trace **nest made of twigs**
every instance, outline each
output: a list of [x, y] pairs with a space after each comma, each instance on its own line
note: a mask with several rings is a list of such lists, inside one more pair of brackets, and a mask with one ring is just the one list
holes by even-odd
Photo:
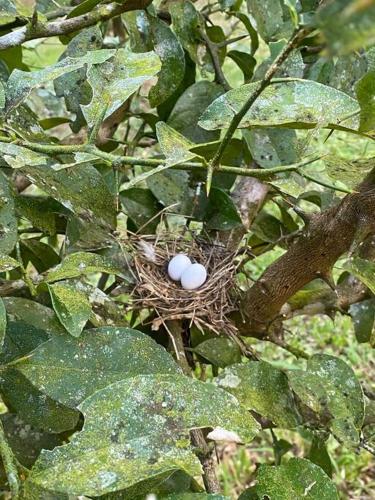
[[[225, 333], [231, 336], [236, 335], [237, 329], [227, 316], [236, 309], [237, 288], [235, 278], [236, 269], [235, 258], [235, 253], [228, 251], [225, 246], [207, 241], [202, 238], [195, 238], [191, 234], [175, 237], [166, 235], [136, 236], [129, 239], [128, 246], [132, 253], [136, 283], [132, 293], [132, 308], [149, 309], [155, 311], [156, 315], [152, 322], [152, 328], [156, 330], [163, 324], [168, 330], [168, 321], [177, 320], [187, 320], [202, 330], [209, 329], [218, 334]], [[178, 253], [183, 253], [189, 256], [192, 262], [197, 262], [204, 265], [207, 271], [207, 280], [198, 290], [184, 290], [179, 282], [172, 281], [168, 276], [167, 269], [169, 261]]]

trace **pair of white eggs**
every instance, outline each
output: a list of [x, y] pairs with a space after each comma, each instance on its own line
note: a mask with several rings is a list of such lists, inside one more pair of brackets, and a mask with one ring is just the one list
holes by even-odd
[[205, 268], [202, 264], [194, 263], [194, 265], [186, 254], [178, 254], [170, 260], [168, 267], [168, 274], [171, 279], [175, 281], [181, 281], [182, 287], [186, 290], [194, 290], [203, 285], [207, 278], [207, 272]]

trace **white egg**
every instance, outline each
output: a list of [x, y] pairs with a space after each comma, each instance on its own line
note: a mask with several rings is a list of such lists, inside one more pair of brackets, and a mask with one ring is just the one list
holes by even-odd
[[200, 264], [196, 263], [186, 268], [182, 274], [181, 279], [181, 284], [184, 289], [189, 290], [194, 290], [200, 287], [206, 281], [207, 277], [207, 272], [204, 266]]
[[187, 267], [191, 266], [191, 263], [190, 258], [183, 254], [178, 254], [174, 257], [173, 257], [169, 263], [168, 268], [168, 274], [171, 279], [175, 281], [179, 281], [180, 280], [183, 273]]

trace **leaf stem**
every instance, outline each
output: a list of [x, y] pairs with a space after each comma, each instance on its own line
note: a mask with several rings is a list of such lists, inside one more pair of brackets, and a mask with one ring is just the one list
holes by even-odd
[[6, 439], [6, 438], [2, 422], [0, 421], [0, 454], [7, 477], [12, 497], [12, 499], [16, 500], [19, 498], [20, 488], [20, 481], [19, 479], [16, 461], [12, 451]]

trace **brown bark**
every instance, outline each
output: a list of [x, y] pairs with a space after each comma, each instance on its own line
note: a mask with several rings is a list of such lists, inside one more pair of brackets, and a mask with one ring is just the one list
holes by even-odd
[[300, 289], [311, 281], [319, 277], [327, 277], [338, 258], [350, 250], [355, 241], [364, 239], [375, 231], [375, 170], [374, 170], [358, 188], [358, 191], [345, 197], [340, 204], [314, 216], [304, 232], [292, 245], [287, 252], [270, 266], [256, 283], [248, 291], [241, 305], [243, 319], [236, 321], [241, 334], [246, 336], [265, 337], [272, 323], [280, 314], [281, 307]]

